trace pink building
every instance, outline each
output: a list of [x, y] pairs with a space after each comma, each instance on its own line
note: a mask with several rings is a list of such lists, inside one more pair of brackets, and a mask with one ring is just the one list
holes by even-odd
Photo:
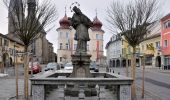
[[161, 42], [162, 49], [162, 53], [164, 60], [164, 65], [169, 65], [170, 67], [170, 13], [168, 14], [161, 19], [161, 25], [162, 29], [161, 34], [161, 38], [162, 44]]

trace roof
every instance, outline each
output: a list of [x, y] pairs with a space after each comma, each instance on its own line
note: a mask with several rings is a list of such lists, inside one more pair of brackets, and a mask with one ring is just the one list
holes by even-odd
[[7, 34], [8, 35], [3, 35], [1, 32], [0, 35], [1, 36], [4, 38], [9, 39], [9, 40], [17, 43], [17, 44], [24, 45], [23, 43], [17, 40], [15, 39], [17, 38], [13, 38], [11, 37]]
[[[119, 35], [115, 35], [116, 39], [114, 40], [110, 39], [110, 40], [106, 45], [105, 49], [107, 49], [111, 43], [113, 43], [119, 40], [121, 40], [121, 37]], [[111, 39], [113, 37], [112, 35]]]
[[92, 31], [102, 31], [104, 34], [104, 32], [101, 28], [103, 24], [102, 23], [99, 19], [98, 19], [97, 14], [93, 21], [93, 26], [91, 28]]
[[161, 20], [163, 20], [169, 16], [170, 16], [170, 13], [168, 13], [168, 14], [161, 18]]
[[70, 26], [70, 21], [69, 21], [67, 16], [65, 12], [65, 15], [64, 16], [61, 20], [60, 18], [59, 25], [60, 23], [60, 29], [61, 27], [64, 28], [69, 28]]
[[156, 38], [162, 35], [160, 34], [162, 33], [157, 33], [155, 34], [154, 34], [146, 38], [144, 41], [151, 39]]
[[92, 27], [90, 29], [93, 31], [100, 31], [104, 33], [105, 33], [105, 31], [101, 29]]

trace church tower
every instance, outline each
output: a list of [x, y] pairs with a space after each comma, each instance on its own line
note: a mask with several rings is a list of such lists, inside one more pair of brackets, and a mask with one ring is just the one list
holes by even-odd
[[36, 8], [36, 4], [35, 0], [29, 0], [27, 1], [28, 7], [28, 15], [33, 15], [31, 16], [35, 17], [35, 13], [34, 15]]
[[62, 19], [61, 18], [59, 22], [60, 26], [61, 27], [57, 28], [58, 36], [58, 40], [57, 38], [58, 42], [57, 57], [57, 62], [60, 63], [70, 62], [71, 61], [72, 47], [73, 36], [71, 35], [73, 35], [71, 31], [70, 25], [70, 21], [68, 19], [66, 12], [66, 7], [65, 9], [65, 14], [63, 18]]
[[20, 20], [24, 18], [24, 15], [22, 9], [23, 5], [22, 0], [10, 0], [10, 2], [8, 12], [8, 34], [14, 33], [15, 31], [15, 26], [13, 25], [17, 25], [20, 21], [17, 20], [16, 14], [15, 10], [16, 12], [16, 9], [19, 9], [19, 12], [18, 13], [20, 17], [19, 16]]

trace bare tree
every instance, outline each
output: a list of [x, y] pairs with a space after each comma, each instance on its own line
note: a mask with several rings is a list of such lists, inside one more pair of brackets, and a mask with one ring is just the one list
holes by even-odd
[[[25, 99], [23, 100], [27, 100], [29, 99], [28, 94], [29, 96], [28, 87], [28, 58], [29, 60], [28, 49], [29, 45], [37, 38], [42, 35], [40, 34], [43, 30], [44, 32], [44, 28], [55, 20], [56, 17], [57, 19], [56, 13], [57, 15], [56, 11], [55, 6], [48, 1], [50, 0], [41, 0], [41, 3], [36, 0], [14, 0], [16, 1], [11, 0], [4, 0], [5, 5], [8, 7], [9, 11], [9, 16], [12, 20], [13, 28], [14, 26], [14, 33], [19, 40], [24, 44], [24, 50], [25, 54], [24, 61], [24, 97]], [[13, 1], [13, 7], [11, 10], [10, 3]]]
[[124, 5], [119, 2], [113, 2], [113, 3], [107, 10], [107, 21], [112, 28], [109, 29], [112, 30], [118, 30], [118, 33], [122, 33], [121, 34], [123, 37], [133, 49], [133, 55], [131, 60], [132, 64], [131, 70], [132, 74], [133, 81], [132, 86], [132, 99], [135, 100], [136, 98], [135, 86], [136, 60], [135, 54], [136, 52], [136, 47], [145, 39], [146, 35], [150, 29], [154, 26], [155, 23], [158, 19], [158, 8], [159, 3], [155, 0], [131, 0], [128, 4]]

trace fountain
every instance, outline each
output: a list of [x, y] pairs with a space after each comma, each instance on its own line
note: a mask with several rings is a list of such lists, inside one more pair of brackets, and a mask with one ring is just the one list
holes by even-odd
[[[70, 21], [72, 26], [76, 31], [74, 40], [75, 39], [77, 41], [78, 45], [76, 51], [72, 56], [73, 71], [72, 73], [66, 72], [60, 72], [58, 71], [51, 73], [40, 75], [38, 75], [30, 79], [31, 81], [32, 89], [31, 94], [32, 92], [32, 100], [70, 100], [83, 99], [87, 98], [89, 100], [131, 100], [131, 89], [130, 87], [133, 80], [130, 78], [119, 75], [103, 72], [105, 73], [100, 73], [90, 72], [89, 68], [91, 55], [87, 54], [87, 41], [90, 41], [88, 30], [92, 25], [92, 23], [88, 17], [84, 15], [78, 7], [79, 6], [75, 6], [70, 10], [75, 12], [74, 13], [72, 17], [73, 18], [69, 18]], [[72, 4], [76, 4], [80, 5], [77, 2]]]

